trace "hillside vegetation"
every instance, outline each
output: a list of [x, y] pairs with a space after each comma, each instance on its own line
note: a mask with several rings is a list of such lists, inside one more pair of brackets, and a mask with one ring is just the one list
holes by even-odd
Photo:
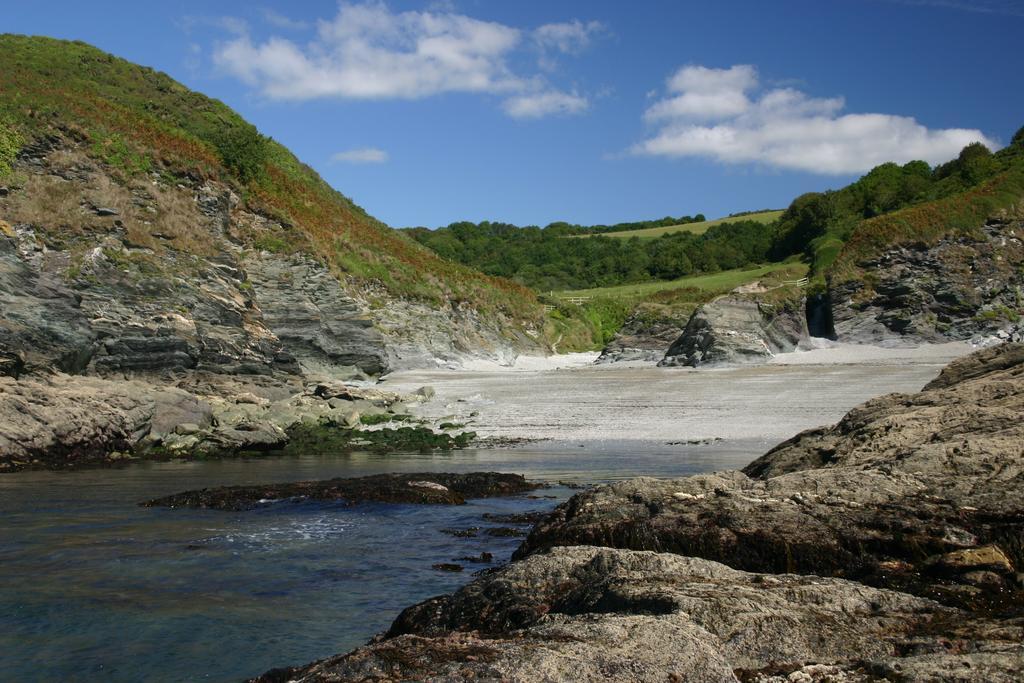
[[438, 256], [378, 221], [330, 186], [280, 144], [262, 134], [223, 103], [190, 90], [160, 72], [114, 57], [86, 44], [39, 37], [1, 35], [0, 46], [0, 174], [10, 174], [10, 165], [19, 149], [50, 139], [70, 139], [125, 181], [150, 173], [165, 178], [212, 178], [233, 186], [248, 209], [286, 226], [277, 234], [259, 234], [257, 247], [276, 252], [302, 251], [314, 254], [350, 285], [435, 304], [465, 303], [485, 313], [500, 313], [513, 319], [539, 320], [543, 314], [532, 291], [518, 284], [497, 279]]
[[1023, 133], [1018, 132], [1009, 147], [994, 154], [978, 142], [967, 146], [957, 158], [933, 168], [923, 161], [881, 164], [850, 185], [834, 191], [808, 193], [796, 198], [786, 210], [750, 212], [712, 221], [686, 222], [616, 231], [565, 230], [565, 224], [521, 227], [500, 222], [460, 222], [432, 231], [421, 227], [409, 231], [412, 237], [447, 259], [469, 265], [488, 274], [508, 278], [539, 291], [662, 291], [662, 283], [729, 270], [747, 270], [799, 256], [809, 264], [813, 289], [825, 288], [827, 276], [857, 277], [852, 264], [882, 247], [904, 241], [938, 239], [952, 231], [976, 229], [985, 217], [1020, 200]]
[[635, 301], [673, 298], [676, 293], [684, 292], [690, 295], [690, 301], [700, 302], [712, 296], [730, 291], [740, 286], [762, 279], [768, 287], [786, 281], [797, 281], [808, 273], [808, 266], [800, 262], [784, 262], [717, 272], [712, 274], [692, 276], [669, 281], [656, 281], [611, 287], [551, 292], [550, 296], [556, 299], [583, 298], [607, 298], [629, 301]]
[[[783, 214], [783, 210], [770, 210], [768, 211], [745, 212], [709, 221], [697, 221], [623, 231], [611, 231], [603, 233], [605, 236], [626, 239], [637, 237], [641, 239], [651, 239], [678, 232], [687, 232], [698, 235], [702, 234], [710, 228], [722, 224], [749, 221], [765, 224], [773, 223]], [[587, 234], [572, 236], [578, 238], [587, 238], [593, 235]]]
[[979, 143], [968, 144], [956, 159], [933, 168], [923, 161], [912, 161], [902, 166], [892, 163], [882, 164], [852, 184], [835, 191], [805, 194], [795, 199], [780, 218], [771, 255], [777, 259], [801, 252], [812, 266], [812, 278], [816, 287], [824, 287], [827, 277], [847, 278], [856, 276], [855, 263], [896, 244], [929, 243], [948, 235], [977, 230], [988, 216], [1020, 202], [1024, 194], [1024, 132], [1022, 128], [1008, 147], [994, 153]]
[[687, 231], [673, 230], [653, 239], [595, 234], [586, 239], [567, 239], [566, 234], [556, 227], [539, 228], [488, 222], [479, 223], [459, 222], [437, 230], [415, 229], [409, 231], [414, 238], [443, 257], [478, 269], [490, 275], [508, 278], [539, 291], [594, 288], [675, 279], [701, 273], [710, 273], [766, 262], [772, 246], [772, 231], [759, 221], [742, 219], [719, 222], [699, 234]]

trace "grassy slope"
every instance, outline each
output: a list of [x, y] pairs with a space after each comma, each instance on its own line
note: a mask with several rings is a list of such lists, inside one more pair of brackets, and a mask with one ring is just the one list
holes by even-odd
[[[760, 212], [737, 216], [732, 216], [703, 222], [643, 229], [639, 230], [617, 232], [599, 233], [603, 236], [624, 239], [635, 237], [642, 239], [653, 239], [668, 234], [679, 232], [690, 232], [694, 234], [702, 234], [715, 225], [748, 220], [767, 224], [776, 220], [782, 215], [783, 211], [774, 211]], [[595, 236], [594, 234], [585, 234], [569, 236], [576, 238], [587, 238]]]
[[718, 273], [693, 276], [670, 281], [659, 281], [592, 289], [562, 291], [553, 293], [556, 298], [579, 297], [607, 298], [636, 301], [664, 292], [676, 290], [696, 290], [715, 294], [729, 291], [739, 286], [767, 276], [781, 280], [798, 280], [806, 275], [808, 266], [801, 263], [775, 263], [754, 268], [723, 271]]
[[219, 180], [235, 187], [250, 209], [274, 218], [290, 227], [263, 245], [277, 250], [310, 252], [323, 260], [341, 277], [353, 282], [383, 285], [390, 294], [438, 304], [464, 300], [485, 313], [501, 313], [515, 320], [539, 320], [543, 315], [532, 290], [444, 260], [376, 220], [331, 187], [280, 144], [258, 134], [254, 128], [221, 102], [191, 91], [164, 74], [124, 61], [83, 43], [4, 34], [0, 38], [0, 131], [14, 132], [25, 145], [38, 138], [56, 135], [83, 143], [91, 156], [126, 179], [150, 172]]

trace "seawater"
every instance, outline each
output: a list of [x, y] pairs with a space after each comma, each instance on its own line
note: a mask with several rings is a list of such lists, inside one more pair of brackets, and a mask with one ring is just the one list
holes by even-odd
[[586, 449], [547, 451], [542, 445], [524, 449], [468, 450], [447, 454], [353, 455], [135, 464], [124, 468], [65, 472], [27, 472], [0, 476], [0, 681], [237, 681], [274, 667], [302, 664], [354, 648], [387, 627], [402, 609], [430, 596], [453, 591], [487, 565], [466, 564], [464, 573], [439, 572], [430, 565], [491, 551], [496, 563], [507, 560], [521, 538], [459, 538], [443, 533], [443, 529], [507, 525], [483, 520], [484, 513], [502, 514], [551, 509], [574, 491], [558, 484], [528, 497], [474, 500], [463, 506], [279, 503], [243, 513], [138, 507], [139, 502], [178, 491], [213, 486], [360, 476], [384, 472], [489, 470], [521, 473], [536, 480], [592, 482], [642, 474], [673, 476], [742, 465], [757, 455], [760, 445], [736, 443], [699, 447], [630, 450], [628, 444], [589, 445]]

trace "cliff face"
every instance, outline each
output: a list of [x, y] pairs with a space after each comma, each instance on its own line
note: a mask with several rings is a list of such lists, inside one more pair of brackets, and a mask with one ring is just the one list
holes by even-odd
[[528, 335], [509, 333], [514, 324], [449, 307], [434, 307], [386, 294], [373, 298], [368, 287], [340, 280], [319, 257], [300, 251], [285, 252], [271, 236], [288, 232], [287, 226], [247, 208], [230, 187], [217, 181], [154, 174], [126, 181], [89, 158], [79, 144], [64, 138], [53, 138], [23, 151], [14, 168], [21, 180], [0, 195], [0, 352], [10, 360], [8, 374], [50, 369], [103, 376], [197, 370], [233, 374], [378, 375], [393, 366], [429, 365], [479, 355], [506, 359], [525, 349], [543, 351]]
[[995, 335], [1019, 322], [1024, 312], [1024, 219], [1012, 212], [1004, 212], [988, 219], [974, 235], [943, 238], [932, 245], [916, 244], [895, 246], [857, 264], [865, 275], [837, 284], [831, 288], [832, 309], [837, 337], [841, 342], [868, 343], [897, 339], [915, 343], [970, 339]]
[[152, 177], [122, 187], [71, 145], [53, 144], [54, 148], [23, 156], [16, 167], [30, 173], [21, 187], [11, 188], [0, 201], [0, 214], [7, 228], [0, 240], [3, 315], [0, 319], [0, 344], [6, 353], [23, 356], [25, 372], [54, 368], [74, 374], [120, 375], [199, 370], [231, 374], [299, 373], [303, 363], [327, 363], [375, 375], [387, 369], [385, 342], [358, 304], [320, 262], [298, 256], [287, 258], [247, 247], [242, 229], [268, 220], [241, 208], [233, 191], [215, 182], [164, 182]]
[[529, 290], [448, 262], [376, 220], [331, 187], [281, 145], [264, 136], [225, 105], [190, 90], [161, 73], [124, 61], [82, 43], [0, 34], [0, 90], [13, 96], [0, 99], [0, 133], [5, 141], [0, 194], [0, 367], [9, 374], [49, 369], [102, 375], [202, 371], [236, 374], [379, 374], [394, 365], [448, 363], [473, 354], [505, 359], [523, 350], [543, 352], [544, 311]]

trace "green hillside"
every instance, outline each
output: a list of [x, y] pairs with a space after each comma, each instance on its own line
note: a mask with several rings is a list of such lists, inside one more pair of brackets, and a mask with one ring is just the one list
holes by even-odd
[[[775, 221], [783, 214], [783, 210], [775, 210], [771, 211], [755, 212], [729, 216], [713, 220], [635, 230], [601, 233], [607, 237], [629, 239], [635, 237], [642, 239], [654, 239], [664, 235], [682, 232], [686, 232], [698, 235], [705, 233], [708, 229], [718, 225], [733, 223], [743, 221], [752, 221], [764, 224], [769, 224]], [[591, 234], [583, 234], [570, 236], [578, 238], [589, 238], [595, 236]]]
[[610, 287], [575, 290], [565, 290], [552, 292], [548, 295], [554, 299], [565, 300], [576, 298], [608, 298], [627, 301], [637, 301], [680, 290], [690, 290], [711, 295], [728, 292], [737, 287], [760, 279], [765, 281], [767, 287], [787, 281], [796, 281], [806, 276], [809, 267], [805, 264], [798, 262], [789, 263], [776, 263], [731, 270], [710, 274], [687, 277], [669, 281], [657, 281]]
[[[444, 259], [378, 221], [326, 183], [284, 147], [262, 133], [221, 102], [192, 91], [162, 73], [114, 57], [84, 43], [7, 34], [0, 37], [0, 173], [6, 172], [18, 149], [50, 139], [71, 140], [88, 150], [89, 155], [125, 180], [154, 172], [164, 177], [212, 178], [231, 185], [251, 210], [286, 225], [280, 234], [260, 235], [258, 247], [275, 251], [304, 251], [318, 256], [341, 278], [359, 286], [361, 282], [394, 295], [442, 305], [454, 300], [516, 320], [538, 321], [544, 314], [533, 292], [519, 284], [487, 276], [475, 270]], [[202, 250], [203, 244], [177, 243], [176, 248]]]

